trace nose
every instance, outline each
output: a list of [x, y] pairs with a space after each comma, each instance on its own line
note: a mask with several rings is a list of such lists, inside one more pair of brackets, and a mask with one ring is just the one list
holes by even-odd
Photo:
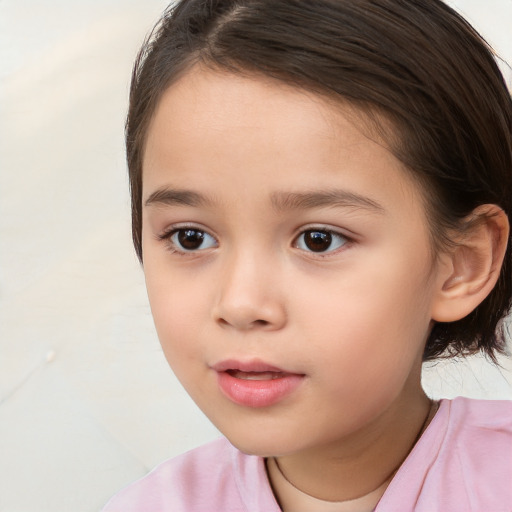
[[260, 258], [254, 253], [250, 254], [246, 252], [226, 261], [222, 270], [219, 275], [219, 287], [217, 299], [213, 312], [214, 319], [222, 328], [231, 328], [242, 331], [261, 330], [269, 331], [282, 329], [288, 320], [283, 297], [279, 283], [279, 270], [265, 258]]

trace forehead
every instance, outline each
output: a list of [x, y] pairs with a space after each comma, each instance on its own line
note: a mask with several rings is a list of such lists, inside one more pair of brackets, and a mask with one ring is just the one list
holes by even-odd
[[[301, 89], [291, 87], [281, 82], [260, 76], [250, 78], [235, 74], [218, 72], [197, 66], [190, 70], [164, 92], [149, 127], [146, 148], [155, 140], [155, 132], [162, 135], [162, 129], [175, 135], [181, 135], [180, 143], [185, 142], [185, 137], [197, 147], [205, 147], [211, 140], [226, 136], [226, 145], [235, 136], [238, 144], [245, 139], [247, 145], [256, 142], [254, 138], [258, 135], [265, 136], [267, 145], [274, 142], [282, 145], [283, 141], [276, 137], [284, 126], [291, 140], [299, 135], [308, 138], [314, 135], [327, 139], [332, 139], [335, 125], [329, 111], [322, 103], [321, 98]], [[248, 134], [254, 137], [252, 141], [247, 139]], [[308, 124], [307, 131], [301, 128]]]
[[195, 67], [165, 91], [149, 127], [143, 162], [143, 185], [145, 198], [165, 184], [180, 188], [190, 188], [191, 183], [205, 192], [218, 191], [218, 184], [238, 185], [243, 193], [275, 189], [290, 191], [314, 188], [342, 187], [359, 194], [366, 184], [377, 190], [393, 191], [388, 202], [396, 201], [396, 197], [417, 200], [419, 189], [403, 166], [388, 149], [364, 114], [349, 105], [333, 102], [321, 96], [263, 77], [247, 77]]

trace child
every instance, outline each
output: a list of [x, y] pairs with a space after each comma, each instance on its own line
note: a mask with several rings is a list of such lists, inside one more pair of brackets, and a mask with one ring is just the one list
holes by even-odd
[[226, 437], [168, 461], [112, 499], [104, 511], [222, 511], [275, 512], [334, 511], [503, 512], [512, 510], [512, 405], [506, 402], [459, 399], [434, 402], [425, 395], [420, 382], [422, 361], [483, 351], [492, 359], [505, 348], [503, 319], [511, 307], [512, 269], [509, 223], [512, 207], [512, 106], [509, 94], [488, 46], [462, 18], [439, 0], [183, 0], [167, 12], [136, 60], [127, 125], [127, 150], [131, 184], [134, 244], [144, 269], [154, 321], [168, 362], [195, 402]]

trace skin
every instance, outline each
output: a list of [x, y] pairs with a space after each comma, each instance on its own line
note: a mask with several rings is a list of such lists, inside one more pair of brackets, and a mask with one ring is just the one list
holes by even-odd
[[[164, 93], [149, 129], [143, 164], [143, 242], [144, 270], [154, 320], [166, 358], [189, 394], [220, 431], [243, 452], [276, 457], [286, 477], [304, 492], [325, 500], [348, 500], [366, 494], [384, 483], [409, 454], [431, 406], [420, 385], [421, 357], [449, 265], [433, 261], [427, 222], [420, 189], [386, 147], [360, 130], [349, 107], [334, 108], [319, 97], [263, 78], [242, 77], [195, 67]], [[221, 392], [213, 365], [225, 359], [260, 360], [301, 376], [300, 386], [279, 402], [267, 407], [247, 407], [234, 403]], [[345, 191], [366, 199], [330, 204], [290, 204], [290, 194], [317, 191]], [[338, 232], [333, 249], [320, 253], [308, 250], [301, 232], [314, 228]], [[197, 250], [185, 252], [170, 233], [185, 226], [206, 232], [206, 243]], [[194, 195], [161, 193], [170, 190], [184, 190], [205, 196], [209, 200], [198, 203]]]

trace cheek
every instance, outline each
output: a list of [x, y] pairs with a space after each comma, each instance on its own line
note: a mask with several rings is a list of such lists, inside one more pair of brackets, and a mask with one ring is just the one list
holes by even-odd
[[349, 382], [364, 393], [367, 388], [378, 389], [380, 383], [387, 380], [391, 386], [400, 383], [408, 374], [422, 352], [429, 325], [429, 290], [427, 285], [428, 267], [425, 262], [415, 261], [415, 268], [407, 258], [395, 258], [389, 258], [396, 264], [380, 265], [376, 262], [360, 260], [347, 271], [339, 274], [339, 279], [319, 280], [303, 283], [302, 289], [310, 290], [309, 294], [295, 294], [297, 307], [300, 312], [298, 318], [303, 319], [299, 330], [306, 334], [311, 346], [310, 350], [319, 358], [323, 358], [323, 368], [334, 368], [339, 376], [340, 387]]
[[188, 280], [179, 275], [175, 275], [157, 265], [148, 264], [144, 268], [147, 290], [152, 313], [155, 325], [161, 345], [169, 362], [173, 361], [178, 357], [187, 353], [192, 354], [197, 348], [193, 341], [198, 339], [197, 332], [199, 325], [199, 319], [204, 316], [206, 308], [203, 301], [205, 294], [195, 288], [197, 284], [194, 280]]

